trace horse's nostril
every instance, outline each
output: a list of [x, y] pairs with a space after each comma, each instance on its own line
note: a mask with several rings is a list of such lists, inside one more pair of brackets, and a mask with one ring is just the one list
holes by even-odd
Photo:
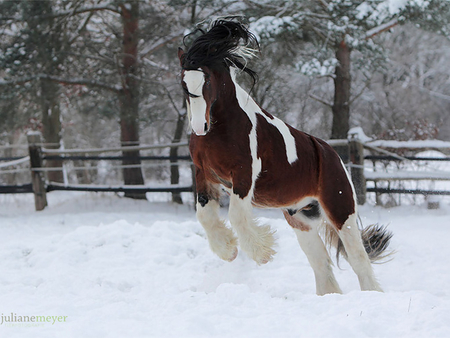
[[206, 133], [208, 129], [208, 125], [207, 122], [205, 122], [204, 126], [204, 130]]

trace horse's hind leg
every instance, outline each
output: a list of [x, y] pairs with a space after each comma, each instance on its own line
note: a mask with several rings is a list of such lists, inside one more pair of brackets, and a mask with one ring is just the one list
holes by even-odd
[[358, 277], [361, 290], [366, 291], [383, 291], [376, 279], [373, 270], [370, 260], [362, 242], [361, 233], [358, 227], [356, 213], [350, 215], [343, 225], [341, 229], [338, 230], [338, 234], [344, 246], [347, 256], [347, 260]]
[[371, 263], [362, 241], [361, 234], [357, 224], [357, 207], [355, 191], [351, 180], [342, 162], [337, 156], [337, 154], [330, 150], [328, 154], [328, 161], [324, 167], [322, 173], [319, 201], [327, 219], [327, 226], [331, 227], [335, 230], [342, 242], [347, 254], [347, 260], [356, 274], [359, 280], [361, 290], [366, 290], [383, 291], [375, 278]]
[[[219, 214], [219, 204], [218, 200], [219, 196], [219, 186], [210, 184], [202, 188], [201, 185], [197, 195], [197, 218], [205, 230], [211, 250], [222, 259], [227, 261], [231, 261], [235, 259], [238, 253], [237, 246], [237, 240], [232, 231], [232, 230], [226, 227], [224, 220], [220, 219]], [[197, 187], [199, 187], [199, 181], [197, 173]]]
[[318, 295], [322, 295], [330, 293], [342, 293], [332, 270], [332, 262], [329, 256], [326, 248], [318, 232], [318, 227], [321, 222], [321, 218], [320, 215], [310, 217], [303, 215], [301, 210], [294, 214], [293, 212], [284, 210], [283, 213], [287, 221], [291, 226], [293, 228], [299, 243], [307, 258], [314, 272], [316, 284], [316, 292]]
[[353, 189], [349, 189], [348, 194], [340, 193], [344, 190], [337, 190], [335, 194], [336, 198], [334, 201], [325, 197], [322, 203], [322, 207], [325, 212], [327, 220], [327, 226], [332, 226], [341, 240], [346, 252], [346, 258], [359, 280], [361, 290], [383, 291], [376, 280], [370, 260], [362, 242], [361, 233], [357, 224], [357, 215], [355, 198], [353, 196]]

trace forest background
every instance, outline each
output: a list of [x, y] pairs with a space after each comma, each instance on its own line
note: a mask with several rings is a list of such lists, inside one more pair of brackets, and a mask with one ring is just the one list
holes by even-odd
[[[0, 1], [0, 141], [2, 145], [26, 145], [26, 133], [31, 130], [41, 130], [47, 148], [93, 148], [147, 144], [162, 144], [186, 140], [189, 131], [180, 83], [177, 48], [184, 45], [183, 37], [198, 27], [206, 28], [211, 19], [222, 16], [238, 15], [244, 18], [260, 42], [261, 52], [250, 66], [259, 74], [259, 80], [252, 90], [252, 95], [265, 109], [299, 129], [325, 139], [346, 138], [349, 128], [359, 126], [372, 138], [401, 140], [420, 139], [450, 140], [450, 2], [446, 0], [391, 0], [369, 1], [327, 0], [303, 1], [275, 0], [271, 1], [239, 0], [143, 0], [87, 0], [9, 1]], [[125, 184], [140, 184], [144, 182], [140, 168], [122, 172]], [[49, 180], [63, 181], [61, 172], [50, 172]], [[154, 169], [152, 173], [155, 177], [168, 174]], [[91, 173], [90, 181], [96, 181], [95, 173]], [[131, 159], [126, 165], [140, 162]], [[15, 150], [9, 150], [8, 156], [13, 156]], [[138, 157], [138, 152], [127, 155]]]

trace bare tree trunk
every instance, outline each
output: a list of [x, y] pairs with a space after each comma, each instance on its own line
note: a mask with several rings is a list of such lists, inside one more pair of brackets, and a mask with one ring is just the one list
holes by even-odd
[[[57, 75], [64, 58], [65, 37], [62, 33], [63, 29], [61, 22], [56, 21], [50, 16], [53, 12], [53, 3], [48, 1], [41, 2], [24, 2], [23, 7], [27, 23], [30, 29], [29, 37], [27, 43], [36, 50], [36, 61], [39, 66], [40, 71], [48, 75]], [[38, 96], [42, 118], [44, 143], [47, 143], [46, 147], [56, 149], [60, 148], [61, 133], [60, 88], [59, 84], [53, 82], [45, 79], [40, 79], [40, 88]], [[56, 160], [49, 160], [45, 162], [46, 167], [60, 168], [60, 170], [47, 172], [48, 181], [63, 182], [62, 161]], [[39, 19], [39, 16], [49, 16], [46, 20]]]
[[[178, 148], [172, 147], [170, 150], [170, 161], [171, 165], [170, 169], [171, 173], [171, 184], [178, 184], [180, 175], [179, 173], [179, 169], [178, 165], [172, 165], [177, 161], [176, 157], [178, 156]], [[178, 114], [178, 118], [172, 143], [176, 143], [180, 142], [182, 136], [186, 118], [186, 114]], [[181, 193], [177, 192], [172, 192], [172, 202], [180, 204], [184, 204], [181, 197]]]
[[[121, 73], [122, 81], [122, 89], [119, 95], [120, 109], [120, 119], [121, 141], [123, 147], [128, 146], [139, 146], [139, 125], [138, 121], [139, 115], [139, 84], [137, 79], [138, 71], [138, 57], [137, 53], [138, 43], [139, 13], [139, 1], [135, 0], [131, 0], [121, 5], [121, 14], [123, 26], [123, 56]], [[134, 165], [139, 167], [127, 168], [123, 168], [124, 185], [143, 185], [144, 181], [140, 165], [141, 163], [139, 151], [123, 151], [124, 158], [123, 165]], [[145, 193], [126, 193], [125, 197], [140, 199], [146, 199]]]
[[[334, 82], [335, 88], [334, 102], [332, 108], [332, 113], [333, 115], [331, 139], [347, 139], [347, 134], [349, 130], [349, 125], [350, 111], [349, 107], [351, 82], [350, 69], [350, 57], [351, 51], [347, 44], [346, 44], [344, 40], [339, 43], [336, 53], [336, 58], [339, 64], [336, 66]], [[337, 147], [336, 150], [343, 160], [345, 162], [347, 162], [349, 157], [348, 152], [348, 147], [344, 146], [345, 147]]]
[[197, 0], [193, 0], [191, 7], [191, 15], [190, 22], [191, 24], [195, 24], [196, 20], [196, 12]]
[[[61, 113], [59, 103], [59, 84], [53, 82], [49, 80], [41, 79], [41, 92], [40, 103], [42, 115], [43, 133], [44, 142], [46, 143], [46, 148], [53, 149], [59, 149], [61, 140]], [[58, 160], [46, 160], [46, 167], [51, 168], [56, 168], [61, 170], [49, 171], [47, 173], [47, 180], [55, 182], [63, 182], [62, 161]]]

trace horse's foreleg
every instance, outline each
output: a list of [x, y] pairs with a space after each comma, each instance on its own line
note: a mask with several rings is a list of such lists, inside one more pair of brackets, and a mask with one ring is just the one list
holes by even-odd
[[246, 252], [249, 256], [259, 264], [264, 264], [272, 260], [273, 256], [276, 252], [272, 248], [274, 244], [274, 232], [272, 232], [269, 226], [257, 226], [252, 214], [251, 196], [243, 198], [236, 194], [231, 194], [230, 198], [229, 217], [231, 224], [238, 236], [241, 249]]
[[209, 184], [203, 179], [201, 172], [197, 172], [196, 176], [197, 182], [197, 201], [196, 205], [197, 209], [197, 218], [205, 230], [211, 250], [222, 259], [227, 261], [231, 261], [235, 259], [238, 253], [237, 246], [237, 240], [232, 231], [232, 230], [226, 227], [224, 220], [220, 219], [219, 214], [219, 188], [217, 185]]
[[304, 252], [314, 272], [316, 284], [316, 294], [321, 295], [332, 293], [342, 293], [332, 270], [332, 262], [324, 244], [318, 232], [318, 226], [322, 219], [313, 220], [307, 219], [305, 216], [303, 220], [298, 214], [292, 215], [289, 212], [285, 210], [283, 213], [287, 221], [294, 230], [301, 248]]

